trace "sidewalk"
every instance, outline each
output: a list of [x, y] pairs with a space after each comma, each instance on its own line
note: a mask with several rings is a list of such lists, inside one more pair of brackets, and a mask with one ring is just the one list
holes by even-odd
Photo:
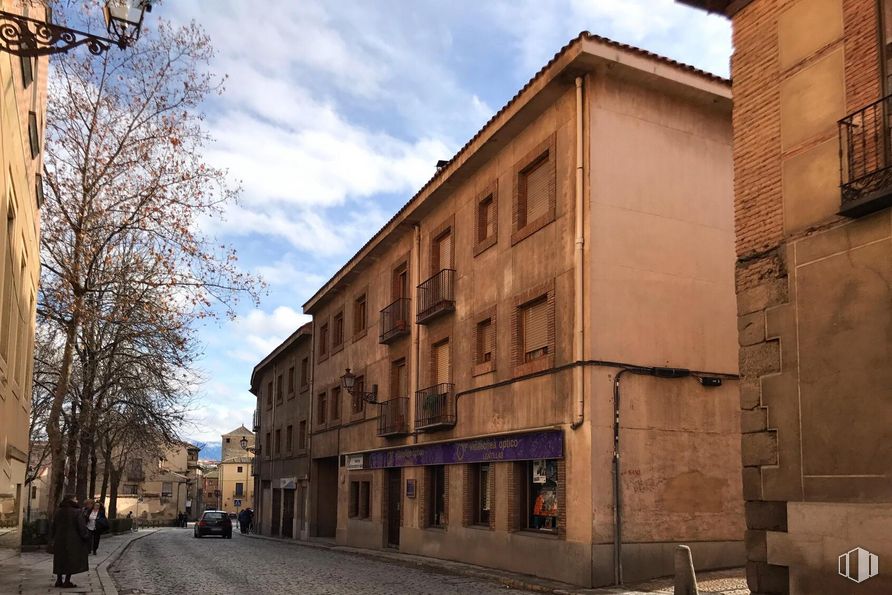
[[158, 529], [146, 529], [135, 533], [129, 533], [102, 537], [98, 554], [89, 556], [89, 572], [72, 576], [72, 580], [78, 587], [74, 589], [61, 589], [53, 587], [56, 578], [52, 572], [53, 556], [44, 551], [30, 552], [0, 560], [0, 593], [28, 595], [51, 593], [85, 593], [107, 595], [117, 595], [117, 591], [111, 578], [108, 573], [108, 567], [114, 563], [132, 541], [148, 536]]
[[[288, 545], [326, 549], [381, 560], [400, 565], [426, 568], [435, 571], [497, 582], [511, 588], [560, 595], [634, 595], [673, 594], [673, 578], [658, 579], [635, 585], [594, 589], [586, 589], [550, 580], [452, 561], [400, 553], [396, 551], [376, 550], [339, 546], [328, 540], [307, 542], [284, 538], [277, 538], [247, 533], [244, 537], [279, 542]], [[744, 568], [698, 573], [699, 591], [701, 595], [751, 595], [746, 585]]]

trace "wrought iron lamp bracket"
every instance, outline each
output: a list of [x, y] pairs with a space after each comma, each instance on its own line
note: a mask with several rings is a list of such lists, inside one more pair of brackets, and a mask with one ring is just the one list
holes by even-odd
[[79, 46], [86, 46], [89, 52], [98, 56], [104, 54], [113, 44], [123, 49], [128, 46], [125, 40], [115, 42], [107, 38], [0, 10], [0, 50], [21, 57], [37, 57], [63, 53]]

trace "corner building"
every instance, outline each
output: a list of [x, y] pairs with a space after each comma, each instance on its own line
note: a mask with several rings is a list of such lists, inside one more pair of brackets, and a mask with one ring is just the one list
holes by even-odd
[[[674, 544], [690, 543], [699, 568], [739, 566], [743, 558], [734, 313], [730, 101], [729, 82], [641, 50], [585, 33], [570, 42], [442, 168], [303, 308], [314, 317], [314, 372], [311, 431], [311, 535], [365, 548], [397, 547], [402, 552], [462, 561], [591, 587], [671, 573]], [[351, 394], [341, 384], [347, 367], [356, 381]], [[614, 429], [614, 403], [619, 407], [619, 426]]]
[[255, 529], [264, 535], [308, 540], [307, 504], [309, 497], [309, 440], [312, 339], [312, 323], [307, 323], [297, 330], [254, 367], [251, 382], [251, 392], [258, 397], [254, 420], [256, 447], [253, 470], [256, 496]]
[[[743, 490], [746, 501], [748, 580], [752, 593], [827, 593], [892, 594], [892, 572], [885, 571], [892, 556], [892, 339], [892, 135], [890, 131], [890, 44], [892, 40], [892, 3], [887, 0], [803, 0], [685, 1], [690, 4], [722, 12], [732, 18], [734, 33], [733, 79], [737, 305], [740, 351]], [[844, 576], [847, 554], [858, 547], [887, 561], [876, 576], [854, 574], [855, 562], [849, 562], [851, 578]]]

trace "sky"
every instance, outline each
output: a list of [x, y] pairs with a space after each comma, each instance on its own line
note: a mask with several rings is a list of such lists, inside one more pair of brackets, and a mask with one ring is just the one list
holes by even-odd
[[266, 1], [260, 13], [255, 2], [240, 0], [167, 1], [146, 17], [185, 22], [194, 19], [206, 28], [218, 52], [211, 69], [228, 76], [225, 93], [204, 105], [208, 130], [214, 139], [205, 157], [213, 165], [224, 167], [243, 188], [241, 200], [209, 232], [237, 248], [242, 269], [262, 275], [270, 286], [257, 308], [245, 300], [234, 320], [208, 323], [199, 331], [204, 354], [193, 425], [184, 429], [184, 438], [217, 443], [221, 435], [243, 424], [250, 429], [255, 400], [248, 390], [252, 368], [308, 318], [300, 306], [434, 174], [437, 160], [448, 159], [563, 46], [583, 30], [658, 53], [722, 76], [728, 76], [731, 45], [729, 21], [667, 0], [337, 0]]

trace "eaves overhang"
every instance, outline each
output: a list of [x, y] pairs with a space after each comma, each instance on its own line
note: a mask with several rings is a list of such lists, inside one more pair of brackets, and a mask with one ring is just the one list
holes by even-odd
[[249, 391], [256, 395], [259, 388], [256, 383], [259, 372], [276, 358], [280, 354], [285, 350], [303, 338], [310, 338], [312, 334], [312, 321], [306, 323], [300, 327], [280, 344], [269, 354], [255, 366], [252, 372]]

